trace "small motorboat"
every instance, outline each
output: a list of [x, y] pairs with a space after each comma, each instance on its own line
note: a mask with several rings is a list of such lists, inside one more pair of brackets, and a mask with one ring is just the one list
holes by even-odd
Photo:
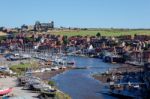
[[74, 62], [67, 62], [67, 65], [74, 65], [76, 63]]

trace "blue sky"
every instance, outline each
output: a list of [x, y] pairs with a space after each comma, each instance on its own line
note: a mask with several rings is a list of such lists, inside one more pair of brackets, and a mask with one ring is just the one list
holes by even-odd
[[0, 0], [0, 26], [11, 27], [19, 27], [23, 24], [30, 24], [30, 25], [34, 24], [36, 20], [38, 20], [42, 22], [47, 22], [51, 20], [53, 20], [54, 21], [56, 26], [75, 27], [103, 27], [108, 28], [112, 27], [119, 28], [150, 28], [150, 0]]

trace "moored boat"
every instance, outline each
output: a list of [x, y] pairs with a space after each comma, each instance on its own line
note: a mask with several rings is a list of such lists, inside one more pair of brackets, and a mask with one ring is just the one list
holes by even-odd
[[0, 96], [6, 95], [7, 94], [13, 91], [11, 90], [14, 88], [0, 88]]
[[67, 65], [74, 65], [76, 63], [74, 62], [67, 62]]
[[42, 96], [53, 97], [54, 97], [57, 91], [56, 89], [52, 89], [51, 87], [43, 87], [42, 89], [41, 87], [41, 92]]

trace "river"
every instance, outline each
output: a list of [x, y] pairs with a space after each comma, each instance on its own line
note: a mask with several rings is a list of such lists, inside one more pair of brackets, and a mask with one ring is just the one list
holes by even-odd
[[69, 56], [68, 58], [75, 61], [75, 65], [79, 67], [89, 66], [92, 67], [88, 69], [72, 70], [68, 71], [54, 77], [53, 80], [56, 82], [59, 89], [68, 94], [73, 98], [71, 99], [114, 99], [116, 98], [107, 95], [100, 92], [103, 88], [102, 83], [92, 78], [90, 75], [96, 73], [100, 73], [104, 72], [110, 68], [112, 68], [116, 66], [118, 66], [118, 64], [110, 64], [102, 62], [100, 59], [91, 58], [79, 57]]

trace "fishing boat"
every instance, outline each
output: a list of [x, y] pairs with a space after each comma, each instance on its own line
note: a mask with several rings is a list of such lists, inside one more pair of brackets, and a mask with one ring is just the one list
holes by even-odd
[[43, 87], [41, 90], [41, 95], [45, 97], [45, 96], [48, 97], [54, 97], [57, 91], [56, 89], [52, 89], [51, 87]]

